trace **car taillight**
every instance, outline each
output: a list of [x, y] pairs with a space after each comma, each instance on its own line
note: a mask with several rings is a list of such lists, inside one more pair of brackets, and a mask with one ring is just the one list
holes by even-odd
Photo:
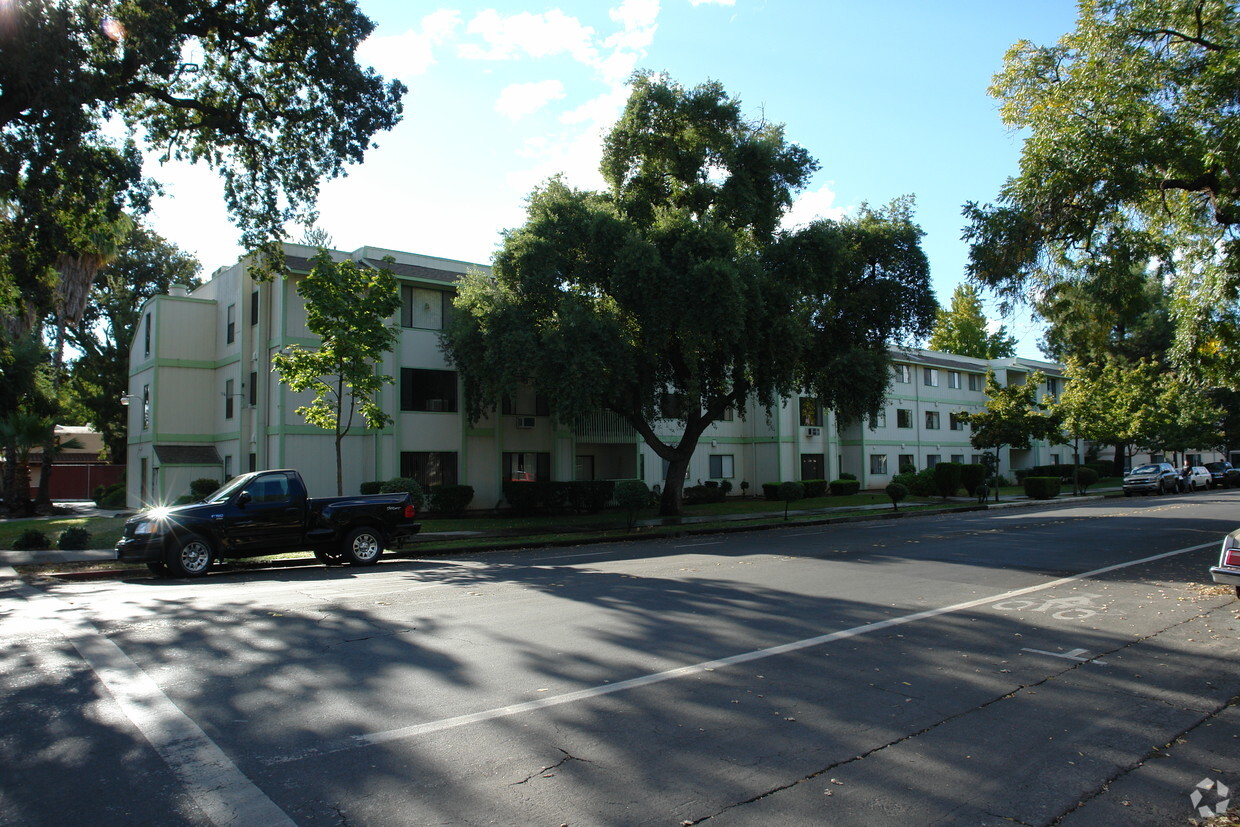
[[1240, 548], [1231, 548], [1224, 551], [1222, 565], [1229, 567], [1240, 568]]
[[404, 519], [414, 519], [416, 516], [416, 510], [415, 505], [409, 504], [404, 507]]

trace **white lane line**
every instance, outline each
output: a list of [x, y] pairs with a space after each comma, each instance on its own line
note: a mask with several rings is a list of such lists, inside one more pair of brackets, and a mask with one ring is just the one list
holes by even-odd
[[274, 765], [435, 733], [450, 729], [530, 712], [638, 688], [843, 640], [1020, 596], [1050, 589], [1111, 572], [1211, 547], [1217, 543], [1209, 542], [1105, 567], [1044, 583], [942, 607], [748, 652], [554, 696], [424, 723], [356, 736], [332, 746], [266, 759], [264, 763]]
[[725, 541], [707, 541], [709, 542], [704, 542], [674, 545], [673, 548], [679, 549], [686, 548], [694, 548], [707, 546], [720, 545]]
[[200, 809], [215, 825], [262, 825], [266, 827], [295, 824], [281, 809], [244, 775], [202, 729], [161, 691], [155, 681], [113, 642], [83, 617], [77, 607], [23, 584], [13, 590], [35, 604], [66, 639], [70, 641], [124, 713], [175, 773]]

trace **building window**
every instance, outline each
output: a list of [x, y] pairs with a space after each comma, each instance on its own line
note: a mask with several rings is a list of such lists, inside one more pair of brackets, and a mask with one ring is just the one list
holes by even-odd
[[232, 470], [232, 461], [233, 459], [231, 455], [225, 455], [223, 463], [224, 479], [225, 482], [232, 478], [233, 475]]
[[1057, 377], [1048, 377], [1046, 380], [1047, 391], [1050, 396], [1055, 397], [1059, 394], [1059, 381]]
[[894, 366], [895, 378], [896, 382], [906, 384], [911, 383], [911, 370], [910, 365], [898, 364]]
[[152, 336], [151, 327], [151, 316], [149, 313], [144, 316], [144, 321], [143, 325], [144, 329], [144, 356], [149, 358], [151, 351], [151, 340]]
[[256, 371], [251, 371], [249, 377], [248, 400], [251, 407], [257, 407], [257, 401], [258, 375]]
[[148, 384], [143, 386], [142, 401], [142, 426], [143, 430], [149, 429], [151, 424], [151, 405], [150, 386]]
[[961, 419], [959, 414], [953, 412], [949, 414], [949, 425], [951, 430], [956, 431], [964, 430], [965, 424], [963, 420]]
[[257, 454], [251, 451], [248, 455], [248, 459], [247, 463], [249, 472], [253, 472], [257, 471]]
[[816, 398], [806, 397], [800, 397], [799, 404], [800, 426], [820, 427], [822, 424], [822, 410]]
[[551, 454], [544, 452], [504, 452], [502, 456], [502, 466], [505, 480], [524, 481], [549, 481], [551, 477]]
[[451, 296], [449, 292], [404, 285], [401, 289], [401, 327], [441, 330], [451, 318]]
[[964, 454], [952, 454], [951, 457], [951, 462], [958, 464], [964, 464]]
[[735, 409], [731, 406], [729, 406], [724, 409], [720, 421], [730, 422], [735, 420]]
[[926, 386], [937, 387], [939, 384], [939, 373], [938, 369], [926, 367], [927, 368], [923, 368], [923, 381]]
[[903, 454], [898, 455], [898, 467], [899, 473], [909, 473], [916, 472], [915, 455]]
[[402, 452], [400, 454], [400, 468], [401, 476], [417, 480], [425, 489], [435, 485], [456, 485], [458, 478], [457, 452]]
[[953, 389], [961, 389], [961, 374], [957, 371], [950, 371], [948, 374], [948, 386]]
[[940, 429], [940, 415], [939, 411], [925, 411], [925, 428], [929, 430], [935, 430]]
[[504, 394], [501, 400], [501, 413], [505, 415], [534, 416], [550, 416], [549, 405], [545, 397], [533, 392], [532, 388], [525, 388], [518, 392], [515, 399], [508, 394]]
[[1050, 465], [1060, 465], [1059, 455], [1057, 454], [1050, 454]]
[[870, 430], [873, 430], [886, 427], [886, 420], [885, 409], [878, 411], [870, 417], [869, 424]]
[[730, 479], [734, 477], [734, 455], [709, 455], [709, 477], [712, 479]]
[[870, 474], [875, 475], [886, 475], [888, 472], [887, 467], [887, 455], [883, 454], [870, 454]]
[[928, 454], [927, 456], [926, 467], [929, 469], [933, 469], [940, 461], [940, 455], [936, 454]]
[[897, 409], [897, 428], [913, 428], [912, 409]]
[[971, 391], [978, 391], [984, 389], [984, 384], [983, 377], [977, 374], [970, 373], [968, 375], [968, 389]]
[[456, 412], [458, 408], [457, 374], [452, 371], [406, 368], [402, 368], [400, 380], [401, 410], [419, 412]]
[[234, 379], [227, 379], [225, 385], [225, 419], [232, 419], [234, 415]]
[[235, 341], [236, 323], [236, 305], [228, 305], [226, 312], [226, 344], [230, 344]]

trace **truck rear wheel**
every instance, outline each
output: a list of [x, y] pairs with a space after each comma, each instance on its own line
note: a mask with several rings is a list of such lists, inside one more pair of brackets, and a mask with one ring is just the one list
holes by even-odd
[[370, 527], [359, 527], [349, 532], [344, 539], [341, 549], [344, 559], [352, 565], [359, 566], [375, 565], [384, 549], [382, 533]]
[[188, 534], [173, 541], [168, 550], [166, 561], [169, 572], [173, 577], [190, 578], [205, 576], [212, 564], [213, 550], [205, 540], [196, 534]]

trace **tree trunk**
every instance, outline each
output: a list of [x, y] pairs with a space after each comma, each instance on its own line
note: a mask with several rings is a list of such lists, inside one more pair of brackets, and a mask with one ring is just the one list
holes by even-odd
[[[50, 505], [50, 481], [53, 471], [52, 467], [55, 453], [55, 433], [56, 419], [53, 415], [43, 447], [40, 480], [36, 498], [36, 505]], [[52, 376], [52, 403], [58, 410], [60, 399], [59, 395], [64, 354], [65, 336], [67, 321], [64, 312], [58, 312]]]
[[659, 515], [664, 517], [679, 516], [682, 512], [682, 497], [685, 477], [692, 452], [686, 454], [682, 452], [677, 454], [675, 458], [669, 460], [669, 465], [661, 498]]

